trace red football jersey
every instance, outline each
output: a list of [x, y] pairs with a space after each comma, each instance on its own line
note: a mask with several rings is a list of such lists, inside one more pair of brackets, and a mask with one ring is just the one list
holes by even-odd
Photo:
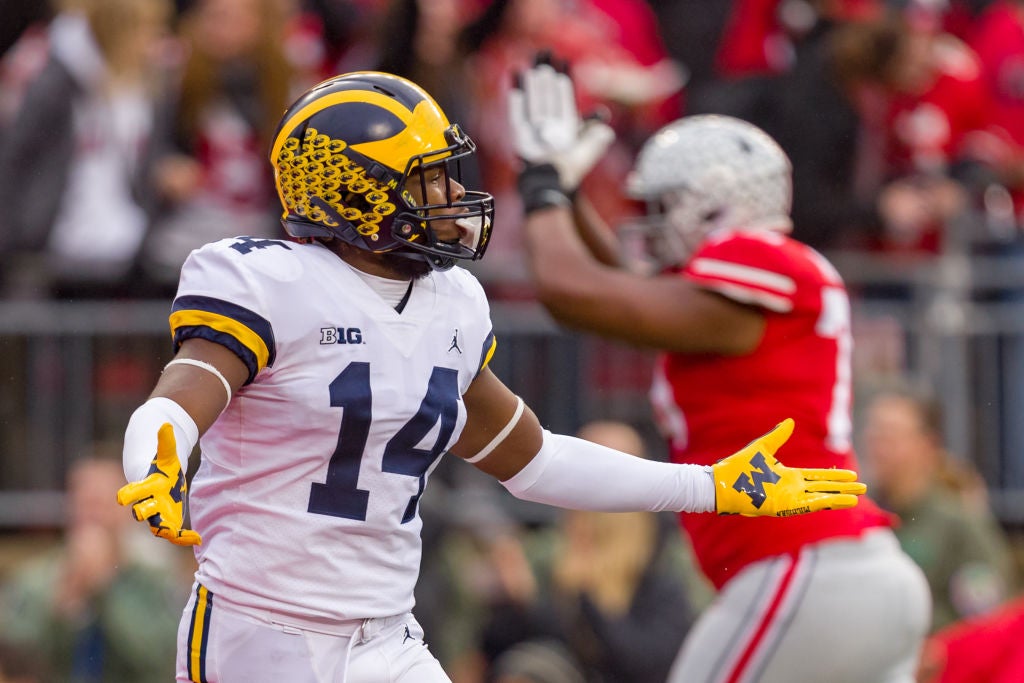
[[[706, 240], [679, 275], [730, 299], [758, 307], [765, 313], [766, 325], [763, 338], [755, 350], [744, 356], [666, 353], [659, 360], [651, 393], [656, 415], [670, 442], [673, 461], [708, 465], [737, 450], [787, 417], [795, 419], [795, 431], [777, 456], [787, 466], [857, 469], [851, 443], [851, 355], [850, 308], [845, 286], [832, 265], [813, 249], [780, 233], [719, 231]], [[890, 525], [890, 517], [865, 497], [855, 508], [784, 518], [754, 518], [684, 513], [681, 517], [705, 574], [719, 587], [745, 565], [769, 556], [795, 552], [806, 544], [833, 537], [856, 536], [867, 528]]]

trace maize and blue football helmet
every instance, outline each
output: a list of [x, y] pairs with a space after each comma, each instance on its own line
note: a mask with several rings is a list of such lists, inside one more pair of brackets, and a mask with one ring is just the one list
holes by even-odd
[[[477, 260], [483, 256], [489, 241], [494, 208], [492, 195], [472, 190], [453, 200], [450, 180], [461, 183], [461, 161], [475, 152], [475, 144], [458, 126], [450, 123], [437, 103], [422, 88], [403, 78], [386, 73], [366, 71], [336, 76], [311, 88], [286, 110], [274, 138], [270, 156], [278, 194], [283, 207], [282, 225], [295, 238], [336, 238], [370, 252], [398, 254], [427, 261], [434, 269], [449, 269], [457, 259]], [[426, 197], [425, 171], [440, 167], [447, 187], [445, 204], [419, 204], [409, 192], [409, 182], [422, 182], [420, 197]], [[438, 240], [430, 225], [437, 220], [455, 220], [462, 236], [456, 243]], [[439, 210], [460, 209], [456, 218]]]

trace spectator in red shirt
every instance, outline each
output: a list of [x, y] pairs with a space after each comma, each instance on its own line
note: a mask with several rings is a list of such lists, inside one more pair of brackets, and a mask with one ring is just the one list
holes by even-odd
[[937, 249], [943, 225], [966, 208], [965, 187], [955, 175], [956, 165], [965, 155], [974, 134], [990, 125], [991, 112], [978, 58], [966, 44], [928, 24], [922, 25], [894, 13], [870, 21], [850, 23], [834, 35], [833, 56], [837, 77], [858, 109], [867, 139], [875, 142], [864, 147], [864, 168], [874, 168], [870, 179], [885, 232], [880, 247], [930, 251]]
[[1010, 221], [1019, 229], [1020, 217], [1024, 212], [1024, 3], [1019, 0], [999, 0], [989, 6], [979, 18], [968, 38], [969, 45], [976, 51], [981, 65], [982, 81], [987, 89], [992, 115], [992, 133], [975, 141], [973, 153], [992, 170], [995, 179], [1007, 189], [1013, 200], [1013, 214]]

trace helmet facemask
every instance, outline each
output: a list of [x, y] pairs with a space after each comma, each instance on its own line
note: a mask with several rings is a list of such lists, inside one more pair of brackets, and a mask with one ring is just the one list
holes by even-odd
[[[452, 180], [462, 186], [462, 160], [475, 153], [476, 145], [455, 124], [445, 130], [445, 137], [449, 144], [446, 148], [416, 155], [411, 158], [396, 189], [406, 208], [397, 215], [392, 225], [392, 236], [410, 249], [426, 255], [435, 269], [448, 269], [454, 264], [454, 259], [478, 260], [483, 256], [489, 243], [494, 211], [493, 197], [486, 192], [465, 191], [460, 198], [453, 200]], [[427, 178], [434, 169], [439, 170], [443, 179], [445, 201], [441, 203], [426, 203], [416, 200], [410, 186], [416, 189], [420, 198], [428, 197]], [[453, 221], [460, 231], [457, 241], [440, 241], [432, 225], [439, 221]]]
[[650, 273], [661, 272], [672, 268], [684, 262], [695, 246], [684, 240], [681, 232], [673, 229], [669, 222], [664, 202], [657, 199], [652, 199], [646, 202], [646, 215], [630, 219], [617, 229], [618, 238], [625, 251], [627, 259], [641, 270]]
[[739, 220], [735, 210], [718, 204], [705, 196], [698, 195], [684, 188], [664, 193], [660, 197], [646, 201], [646, 215], [625, 225], [620, 229], [633, 243], [632, 249], [640, 260], [647, 263], [650, 269], [661, 271], [684, 264], [710, 233], [719, 228], [737, 224]]

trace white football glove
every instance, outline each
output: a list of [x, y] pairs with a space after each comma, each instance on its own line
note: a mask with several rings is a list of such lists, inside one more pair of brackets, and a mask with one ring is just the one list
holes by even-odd
[[509, 94], [508, 109], [514, 144], [520, 158], [532, 165], [551, 164], [557, 171], [561, 190], [570, 195], [603, 155], [616, 136], [611, 127], [597, 119], [582, 120], [577, 109], [573, 82], [569, 75], [556, 69], [542, 56], [533, 67], [521, 73], [519, 81]]

